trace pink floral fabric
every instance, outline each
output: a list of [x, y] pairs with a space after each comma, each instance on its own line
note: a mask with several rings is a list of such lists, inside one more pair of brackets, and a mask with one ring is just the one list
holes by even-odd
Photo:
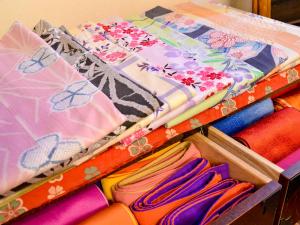
[[85, 25], [84, 27], [96, 36], [101, 35], [130, 52], [135, 52], [148, 61], [150, 63], [144, 63], [139, 65], [141, 71], [145, 70], [148, 71], [155, 71], [163, 73], [167, 77], [173, 79], [187, 86], [195, 88], [203, 100], [217, 92], [233, 84], [233, 80], [229, 74], [216, 70], [212, 67], [207, 66], [187, 52], [182, 51], [179, 49], [165, 44], [154, 36], [139, 28], [134, 26], [130, 23], [125, 21], [115, 22], [109, 24], [98, 23], [93, 25], [89, 24]]

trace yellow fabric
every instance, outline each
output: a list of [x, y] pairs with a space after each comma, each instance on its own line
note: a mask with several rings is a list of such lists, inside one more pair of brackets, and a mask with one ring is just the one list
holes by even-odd
[[[126, 171], [126, 168], [122, 170], [108, 176], [102, 179], [101, 182], [104, 194], [108, 200], [113, 200], [112, 195], [111, 188], [117, 183], [122, 180], [131, 175], [137, 170], [140, 168], [135, 168], [134, 170]], [[172, 149], [181, 143], [179, 142], [176, 143], [171, 145], [139, 161], [140, 162], [149, 160], [157, 158], [165, 153], [171, 149]]]

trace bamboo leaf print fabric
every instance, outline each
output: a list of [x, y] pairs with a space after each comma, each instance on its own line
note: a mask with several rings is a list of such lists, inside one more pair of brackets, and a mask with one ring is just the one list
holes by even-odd
[[0, 154], [3, 161], [0, 166], [0, 194], [5, 192], [27, 180], [59, 164], [93, 144], [115, 129], [125, 121], [125, 117], [121, 114], [108, 98], [91, 83], [85, 79], [70, 66], [40, 38], [19, 23], [15, 23], [0, 41], [0, 95], [1, 101], [0, 108], [1, 112], [0, 129], [1, 149]]

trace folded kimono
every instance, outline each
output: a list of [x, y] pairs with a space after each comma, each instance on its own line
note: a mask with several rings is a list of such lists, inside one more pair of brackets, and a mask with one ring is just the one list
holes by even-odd
[[139, 225], [134, 216], [127, 206], [124, 205], [120, 203], [115, 203], [105, 209], [100, 211], [82, 222], [78, 224], [83, 225], [93, 225], [97, 224], [106, 225]]
[[199, 158], [187, 163], [170, 176], [165, 180], [147, 192], [130, 205], [131, 210], [137, 219], [140, 225], [148, 225], [157, 224], [161, 218], [179, 206], [210, 189], [211, 188], [220, 181], [229, 177], [228, 165], [224, 164], [206, 169], [207, 160]]
[[276, 164], [280, 167], [286, 170], [287, 169], [296, 164], [300, 162], [300, 149], [295, 150], [293, 153], [292, 153], [287, 156], [279, 161], [279, 162]]
[[[121, 141], [120, 141], [123, 145], [127, 146], [131, 144], [135, 141], [143, 137], [154, 130], [165, 124], [166, 127], [169, 128], [178, 124], [191, 117], [212, 107], [216, 104], [221, 101], [226, 94], [228, 88], [227, 88], [209, 97], [198, 105], [194, 106], [196, 104], [193, 98], [182, 105], [173, 110], [160, 118], [157, 119], [144, 128], [125, 138]], [[186, 117], [187, 114], [189, 118]]]
[[279, 98], [274, 99], [276, 109], [281, 109], [289, 107], [296, 108], [294, 109], [300, 110], [300, 88], [298, 88], [294, 90], [287, 93], [283, 95], [278, 97]]
[[300, 125], [300, 112], [295, 109], [291, 108], [286, 108], [261, 119], [247, 128], [237, 133], [233, 136], [234, 138], [248, 147], [257, 153], [261, 155], [269, 160], [274, 163], [278, 162], [300, 148], [300, 133], [296, 131]]
[[202, 101], [217, 92], [231, 85], [233, 81], [228, 74], [218, 70], [204, 63], [199, 59], [190, 54], [180, 49], [166, 44], [147, 32], [137, 27], [126, 21], [122, 21], [118, 22], [111, 22], [107, 24], [97, 23], [94, 28], [97, 32], [113, 42], [131, 52], [134, 52], [149, 61], [159, 71], [165, 76], [185, 85], [193, 87], [197, 92], [197, 97]]
[[38, 224], [43, 225], [52, 225], [56, 224], [63, 225], [77, 224], [82, 221], [91, 216], [97, 212], [107, 207], [108, 207], [108, 202], [104, 195], [101, 191], [99, 187], [95, 185], [91, 185], [87, 187], [66, 197], [44, 207], [34, 212], [15, 222], [14, 224], [30, 225], [34, 225]]
[[[129, 205], [139, 197], [149, 190], [151, 189], [163, 180], [168, 177], [172, 174], [184, 164], [195, 159], [200, 157], [200, 151], [193, 145], [185, 142], [180, 144], [173, 148], [142, 168], [138, 170], [129, 176], [122, 180], [112, 187], [112, 191], [113, 197], [116, 202], [121, 202], [125, 204], [125, 205]], [[210, 166], [207, 162], [206, 166], [207, 170]]]
[[47, 170], [60, 164], [91, 146], [121, 125], [126, 119], [113, 104], [109, 98], [96, 88], [93, 84], [83, 77], [65, 61], [39, 37], [19, 23], [15, 23], [0, 41], [0, 68], [1, 102], [0, 106], [1, 116], [0, 136], [2, 149], [2, 157], [5, 162], [0, 168], [0, 193], [4, 193], [14, 187]]
[[[97, 33], [104, 36], [108, 39], [129, 51], [134, 52], [146, 59], [155, 66], [156, 70], [161, 72], [165, 76], [192, 87], [196, 89], [197, 93], [195, 97], [192, 98], [192, 103], [196, 104], [217, 93], [234, 83], [230, 75], [225, 71], [221, 71], [213, 67], [203, 59], [204, 56], [201, 57], [195, 56], [190, 52], [172, 46], [165, 43], [151, 34], [125, 21], [115, 21], [117, 22], [98, 23], [92, 27], [94, 31], [95, 29]], [[136, 140], [138, 135], [134, 134], [132, 140]], [[160, 124], [155, 127], [149, 127], [148, 130], [157, 128]], [[182, 112], [186, 107], [181, 109], [178, 113]], [[144, 135], [150, 131], [143, 131]], [[190, 105], [191, 101], [186, 104]], [[262, 74], [259, 70], [258, 72]]]
[[91, 52], [99, 57], [101, 56], [103, 51], [105, 55], [123, 52], [129, 56], [118, 63], [114, 62], [112, 63], [105, 57], [101, 58], [101, 59], [123, 73], [128, 77], [154, 93], [165, 105], [161, 107], [156, 113], [150, 115], [137, 123], [129, 129], [119, 136], [98, 149], [95, 153], [97, 153], [103, 150], [145, 127], [156, 119], [158, 119], [173, 109], [176, 108], [196, 95], [196, 90], [189, 86], [175, 81], [167, 77], [163, 76], [163, 74], [141, 57], [138, 56], [113, 43], [106, 39], [98, 33], [98, 29], [92, 24], [87, 24], [80, 33], [76, 36], [83, 45]]
[[187, 224], [200, 225], [208, 224], [219, 217], [222, 214], [236, 205], [250, 195], [254, 190], [254, 186], [249, 183], [239, 183], [238, 181], [231, 179], [226, 179], [221, 181], [204, 193], [197, 196], [191, 200], [183, 204], [162, 218], [158, 224], [161, 225], [183, 225]]
[[101, 179], [101, 184], [103, 191], [105, 195], [108, 200], [113, 200], [112, 193], [112, 187], [114, 186], [122, 180], [130, 176], [136, 172], [138, 170], [154, 161], [162, 155], [172, 149], [180, 143], [178, 141], [177, 143], [170, 145], [167, 147], [154, 153], [149, 156], [142, 159], [137, 162], [114, 173]]
[[211, 67], [217, 71], [221, 71], [227, 74], [234, 79], [234, 83], [228, 91], [227, 96], [233, 96], [238, 94], [242, 91], [245, 91], [245, 87], [250, 87], [252, 83], [264, 76], [264, 72], [258, 68], [251, 65], [251, 64], [231, 55], [225, 54], [227, 53], [219, 50], [220, 49], [215, 49], [206, 43], [180, 32], [172, 27], [156, 21], [146, 17], [134, 17], [129, 19], [129, 21], [136, 26], [137, 26], [155, 36], [168, 45], [175, 46], [181, 50], [184, 54], [193, 56], [195, 58], [204, 66]]
[[229, 7], [224, 7], [214, 4], [205, 4], [185, 3], [176, 6], [173, 10], [162, 10], [160, 6], [146, 12], [146, 16], [150, 17], [183, 33], [191, 37], [206, 43], [213, 48], [240, 59], [248, 63], [270, 75], [275, 73], [292, 67], [299, 64], [299, 46], [298, 42], [300, 35], [299, 28], [252, 14], [244, 13]]
[[228, 117], [214, 123], [211, 125], [218, 129], [224, 133], [228, 135], [233, 135], [238, 132], [246, 128], [257, 121], [273, 113], [274, 111], [274, 106], [272, 100], [268, 98], [268, 99], [255, 103], [244, 109]]

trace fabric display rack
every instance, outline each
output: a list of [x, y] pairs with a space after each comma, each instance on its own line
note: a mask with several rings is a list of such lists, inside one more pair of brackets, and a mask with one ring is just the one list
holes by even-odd
[[127, 18], [115, 18], [81, 24], [74, 30], [64, 26], [56, 27], [41, 19], [32, 30], [17, 21], [0, 39], [0, 223], [32, 225], [41, 224], [161, 225], [248, 224], [263, 225], [300, 223], [300, 93], [300, 28], [271, 19], [218, 4], [196, 3], [189, 2], [166, 8], [158, 6]]

